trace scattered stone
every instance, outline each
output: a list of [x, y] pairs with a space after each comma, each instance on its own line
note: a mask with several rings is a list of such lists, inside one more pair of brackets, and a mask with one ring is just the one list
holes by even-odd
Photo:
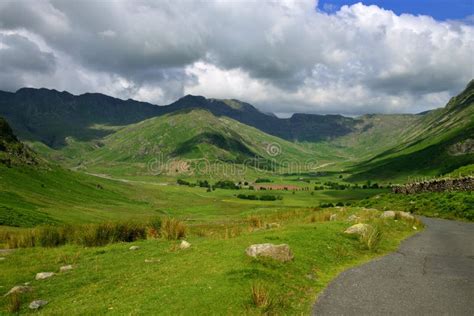
[[407, 212], [400, 211], [399, 213], [402, 219], [409, 220], [413, 220], [415, 219], [414, 216]]
[[26, 286], [28, 286], [32, 283], [30, 282], [25, 282], [24, 285]]
[[360, 223], [352, 226], [345, 230], [344, 233], [349, 234], [355, 234], [360, 235], [366, 233], [370, 226], [371, 225]]
[[161, 261], [160, 259], [145, 259], [145, 263], [157, 263]]
[[9, 292], [4, 295], [4, 296], [8, 296], [8, 295], [17, 293], [20, 294], [29, 292], [33, 289], [29, 286], [14, 286]]
[[179, 247], [181, 249], [186, 249], [192, 246], [191, 245], [189, 242], [188, 242], [184, 240], [183, 239]]
[[71, 265], [68, 265], [60, 267], [60, 272], [64, 272], [62, 273], [67, 272], [73, 270], [73, 266]]
[[280, 224], [278, 223], [267, 223], [266, 226], [267, 229], [278, 228], [280, 227]]
[[350, 215], [348, 218], [348, 221], [355, 221], [359, 220], [359, 217], [353, 214], [354, 215]]
[[47, 279], [55, 275], [55, 273], [53, 272], [39, 272], [41, 273], [37, 273], [35, 279], [38, 280], [42, 280]]
[[306, 278], [310, 280], [316, 280], [317, 278], [315, 274], [314, 273], [310, 273], [306, 275]]
[[6, 259], [5, 257], [0, 257], [0, 261], [2, 261]]
[[415, 226], [411, 227], [415, 230], [417, 230], [417, 227]]
[[245, 250], [247, 255], [255, 258], [260, 256], [264, 257], [268, 257], [278, 261], [285, 262], [292, 260], [294, 257], [288, 245], [286, 244], [276, 245], [268, 243], [263, 244], [256, 244], [252, 245]]
[[393, 211], [384, 211], [381, 215], [380, 217], [386, 219], [394, 219], [396, 215], [397, 214]]
[[138, 246], [132, 246], [128, 249], [134, 251], [141, 249], [140, 248], [139, 246]]
[[337, 218], [337, 214], [332, 214], [330, 217], [330, 221], [335, 221]]
[[43, 300], [36, 300], [34, 301], [29, 304], [29, 308], [35, 310], [40, 308], [47, 304], [48, 304], [48, 302]]

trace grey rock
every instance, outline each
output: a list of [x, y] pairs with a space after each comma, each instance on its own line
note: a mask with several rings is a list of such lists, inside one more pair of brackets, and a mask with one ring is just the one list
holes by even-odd
[[186, 249], [191, 247], [191, 244], [188, 242], [184, 240], [182, 240], [180, 245], [179, 248], [182, 249]]
[[356, 224], [348, 228], [344, 231], [344, 233], [349, 234], [354, 234], [361, 235], [367, 232], [367, 231], [370, 227], [370, 225], [361, 223], [357, 224]]
[[128, 249], [134, 251], [141, 249], [140, 248], [139, 246], [138, 246], [132, 246]]
[[30, 292], [32, 291], [32, 288], [29, 286], [14, 286], [9, 292], [4, 295], [5, 296], [9, 296], [7, 295], [18, 293], [20, 294]]
[[291, 251], [289, 245], [285, 244], [276, 245], [268, 243], [262, 244], [256, 244], [252, 245], [246, 249], [246, 255], [253, 257], [268, 257], [278, 261], [285, 262], [292, 260], [294, 257]]
[[381, 215], [380, 217], [386, 219], [394, 219], [396, 214], [394, 211], [384, 211]]
[[38, 280], [42, 280], [50, 278], [56, 274], [53, 272], [39, 272], [41, 273], [37, 273], [35, 279]]
[[71, 265], [68, 265], [60, 267], [60, 272], [67, 272], [73, 270], [73, 266]]
[[48, 302], [43, 300], [34, 300], [36, 301], [32, 301], [29, 305], [29, 308], [35, 310], [40, 308], [47, 304], [48, 304]]

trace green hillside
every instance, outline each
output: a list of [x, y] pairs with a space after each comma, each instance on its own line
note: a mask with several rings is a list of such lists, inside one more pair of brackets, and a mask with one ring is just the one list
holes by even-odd
[[[109, 174], [150, 174], [149, 165], [157, 160], [168, 164], [163, 171], [169, 174], [188, 170], [192, 164], [203, 163], [221, 163], [245, 165], [251, 169], [276, 170], [284, 170], [288, 163], [303, 164], [307, 161], [314, 161], [314, 165], [327, 158], [317, 154], [305, 146], [301, 146], [264, 133], [258, 130], [226, 117], [218, 117], [205, 110], [194, 109], [176, 112], [129, 125], [102, 139], [86, 143], [69, 139], [69, 145], [60, 151], [53, 152], [49, 151], [50, 156], [57, 160], [68, 160], [69, 165], [90, 172], [101, 172]], [[43, 151], [48, 154], [48, 149]]]
[[463, 166], [474, 163], [474, 81], [471, 81], [463, 92], [449, 101], [445, 108], [435, 110], [419, 117], [399, 138], [399, 144], [376, 155], [372, 158], [360, 163], [352, 170], [355, 174], [351, 179], [356, 180], [365, 178], [406, 181], [409, 177], [426, 176], [437, 176], [449, 173]]

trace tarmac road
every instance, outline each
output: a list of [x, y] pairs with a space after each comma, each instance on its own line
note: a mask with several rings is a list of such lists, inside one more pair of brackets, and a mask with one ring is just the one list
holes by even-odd
[[438, 219], [423, 218], [422, 219], [426, 226], [425, 230], [404, 241], [398, 251], [376, 260], [341, 273], [319, 297], [313, 308], [313, 315], [474, 315], [474, 223], [468, 223]]

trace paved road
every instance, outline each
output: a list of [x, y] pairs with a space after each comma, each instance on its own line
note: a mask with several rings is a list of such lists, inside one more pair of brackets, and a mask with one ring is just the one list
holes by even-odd
[[474, 223], [466, 223], [437, 219], [422, 218], [426, 226], [424, 231], [404, 241], [398, 251], [382, 258], [344, 272], [339, 275], [320, 296], [313, 309], [313, 315], [474, 315]]

